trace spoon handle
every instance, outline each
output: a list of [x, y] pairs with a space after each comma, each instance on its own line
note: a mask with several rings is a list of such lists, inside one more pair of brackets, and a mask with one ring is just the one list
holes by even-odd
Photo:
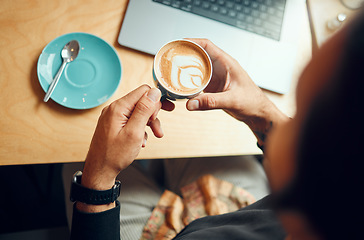
[[62, 64], [54, 78], [50, 85], [50, 86], [44, 98], [44, 102], [46, 102], [48, 101], [56, 86], [66, 65], [67, 63], [67, 62], [65, 59], [62, 63]]

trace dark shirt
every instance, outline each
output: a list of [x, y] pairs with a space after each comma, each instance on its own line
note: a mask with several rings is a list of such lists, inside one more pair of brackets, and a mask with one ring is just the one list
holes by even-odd
[[[230, 240], [239, 239], [260, 240], [267, 239], [271, 240], [276, 239], [284, 239], [286, 235], [281, 225], [275, 215], [269, 206], [269, 196], [235, 212], [214, 216], [210, 216], [199, 219], [192, 222], [183, 229], [174, 239], [199, 239], [197, 240], [206, 239], [228, 239]], [[79, 211], [74, 207], [71, 235], [71, 239], [85, 239], [120, 240], [120, 205], [117, 201], [117, 206], [110, 210], [99, 213], [84, 213]]]
[[119, 201], [116, 201], [116, 207], [106, 211], [98, 213], [87, 213], [79, 211], [76, 207], [76, 204], [73, 205], [73, 215], [72, 220], [71, 235], [70, 239], [81, 240], [85, 239], [92, 240], [102, 239], [103, 240], [120, 240], [120, 205]]

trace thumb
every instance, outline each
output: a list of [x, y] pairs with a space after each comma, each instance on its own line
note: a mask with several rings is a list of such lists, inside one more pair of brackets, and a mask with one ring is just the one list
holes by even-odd
[[132, 114], [129, 119], [128, 122], [125, 127], [130, 127], [130, 129], [133, 129], [142, 132], [142, 133], [144, 137], [144, 134], [145, 128], [150, 118], [154, 113], [160, 100], [161, 94], [160, 90], [155, 88], [151, 88], [147, 93], [142, 96], [135, 106], [135, 107]]
[[200, 110], [225, 109], [226, 105], [225, 94], [223, 93], [204, 93], [194, 98], [189, 100], [186, 104], [186, 108], [191, 111]]

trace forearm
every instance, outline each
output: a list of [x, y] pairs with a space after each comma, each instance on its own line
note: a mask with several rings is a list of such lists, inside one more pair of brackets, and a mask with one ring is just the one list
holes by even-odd
[[77, 203], [74, 206], [73, 220], [71, 238], [76, 239], [120, 239], [120, 208], [119, 204], [116, 200], [120, 192], [120, 182], [115, 181], [117, 176], [121, 171], [129, 166], [137, 156], [142, 148], [146, 139], [145, 128], [149, 125], [156, 137], [161, 137], [163, 136], [157, 116], [156, 116], [161, 107], [160, 97], [162, 93], [157, 89], [151, 89], [148, 85], [143, 85], [121, 98], [115, 101], [103, 109], [99, 118], [85, 163], [82, 175], [79, 173], [75, 174], [73, 184], [77, 187], [71, 188], [71, 199]]

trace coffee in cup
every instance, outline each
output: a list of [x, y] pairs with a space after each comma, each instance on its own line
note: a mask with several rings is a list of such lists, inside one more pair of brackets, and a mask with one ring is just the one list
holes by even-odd
[[202, 47], [192, 41], [186, 40], [176, 40], [168, 43], [161, 47], [154, 59], [154, 67], [153, 71], [154, 79], [158, 88], [161, 90], [163, 96], [172, 100], [186, 98], [192, 98], [198, 95], [208, 85], [212, 75], [212, 65], [210, 57]]

